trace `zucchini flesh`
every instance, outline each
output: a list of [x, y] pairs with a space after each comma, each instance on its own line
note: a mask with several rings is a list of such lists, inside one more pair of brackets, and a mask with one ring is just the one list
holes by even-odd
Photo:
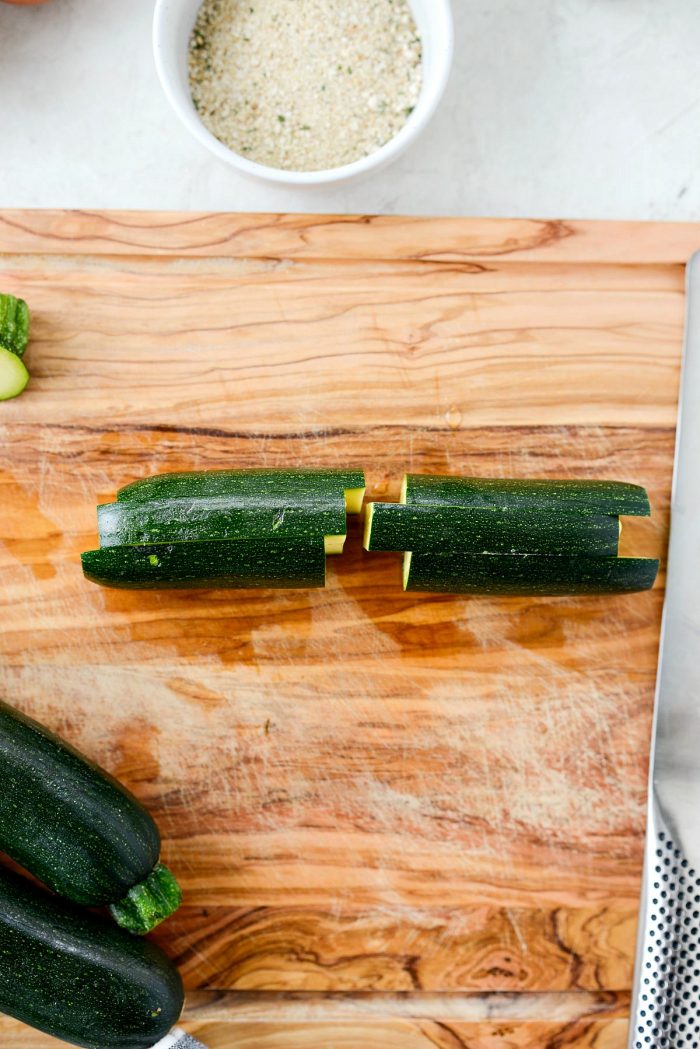
[[8, 294], [0, 294], [0, 346], [20, 357], [24, 354], [28, 343], [30, 318], [28, 306], [24, 300]]
[[135, 932], [147, 932], [172, 912], [180, 902], [172, 897], [169, 905], [150, 891], [160, 887], [148, 881], [157, 865], [160, 851], [160, 835], [152, 818], [135, 797], [106, 772], [41, 725], [0, 701], [0, 849], [56, 892], [77, 903], [90, 906], [118, 903], [138, 886], [143, 886], [141, 898], [146, 919], [134, 920], [129, 929]]
[[450, 553], [410, 552], [404, 555], [404, 590], [459, 594], [552, 596], [557, 595], [624, 593], [652, 589], [660, 564], [656, 559], [525, 554], [475, 554], [459, 551]]
[[121, 488], [116, 495], [119, 502], [142, 502], [162, 499], [236, 497], [245, 500], [254, 500], [255, 504], [277, 507], [288, 501], [295, 505], [316, 498], [344, 493], [348, 513], [360, 513], [365, 490], [365, 478], [362, 470], [310, 469], [262, 469], [196, 471], [165, 473], [142, 479]]
[[496, 508], [484, 509], [438, 505], [369, 503], [366, 512], [364, 546], [369, 551], [422, 551], [454, 549], [475, 552], [508, 553], [523, 552], [599, 556], [613, 556], [617, 554], [619, 542], [619, 520], [613, 516], [522, 508], [516, 510]]
[[81, 554], [84, 575], [92, 581], [108, 587], [135, 589], [189, 588], [316, 588], [325, 586], [325, 551], [323, 537], [311, 540], [223, 540], [105, 547]]
[[15, 354], [8, 349], [0, 346], [0, 401], [12, 399], [22, 393], [29, 381], [30, 375], [23, 361]]
[[650, 516], [650, 506], [647, 492], [642, 486], [616, 481], [543, 480], [498, 479], [471, 477], [444, 477], [428, 475], [405, 474], [400, 502], [410, 504], [457, 506], [477, 508], [532, 509], [586, 512], [602, 515]]
[[346, 510], [342, 492], [334, 496], [292, 505], [255, 505], [253, 501], [220, 497], [163, 500], [151, 502], [119, 502], [98, 506], [97, 512], [100, 547], [112, 546], [224, 539], [236, 540], [271, 539], [324, 539], [327, 553], [342, 552], [346, 528]]
[[88, 1049], [149, 1049], [168, 1033], [178, 1019], [183, 1005], [183, 986], [175, 967], [154, 943], [134, 937], [100, 917], [46, 893], [25, 879], [0, 867], [0, 1010], [54, 1037]]

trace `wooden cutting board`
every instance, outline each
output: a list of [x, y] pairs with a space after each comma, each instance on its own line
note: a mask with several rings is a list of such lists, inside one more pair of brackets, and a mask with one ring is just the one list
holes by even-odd
[[[25, 297], [32, 307], [31, 386], [22, 398], [0, 405], [0, 687], [11, 702], [59, 731], [125, 781], [151, 807], [164, 833], [164, 856], [184, 885], [186, 904], [157, 936], [179, 963], [190, 993], [186, 1025], [215, 1049], [589, 1047], [619, 1049], [625, 1045], [644, 828], [646, 769], [663, 578], [652, 593], [607, 599], [465, 599], [402, 594], [397, 556], [363, 554], [357, 521], [342, 558], [331, 559], [325, 592], [109, 592], [83, 581], [78, 553], [96, 545], [95, 505], [135, 478], [163, 470], [290, 465], [364, 465], [371, 498], [396, 498], [403, 470], [537, 477], [613, 477], [647, 485], [655, 512], [651, 521], [631, 521], [623, 533], [626, 552], [664, 555], [683, 320], [683, 263], [700, 241], [700, 226], [469, 220], [25, 211], [0, 214], [0, 288]], [[8, 1020], [0, 1020], [4, 1049], [36, 1049], [53, 1043]]]

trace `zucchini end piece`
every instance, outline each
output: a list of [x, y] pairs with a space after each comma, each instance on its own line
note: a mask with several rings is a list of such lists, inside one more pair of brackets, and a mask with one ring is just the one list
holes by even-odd
[[358, 514], [362, 511], [362, 506], [366, 489], [364, 486], [360, 488], [354, 488], [346, 489], [344, 493], [345, 498], [346, 512], [352, 514]]
[[176, 911], [182, 902], [182, 891], [174, 875], [164, 864], [157, 864], [144, 881], [132, 887], [124, 899], [110, 905], [109, 910], [117, 924], [135, 935], [145, 935]]
[[8, 349], [0, 346], [0, 400], [9, 400], [21, 394], [29, 382], [30, 374], [20, 357]]
[[371, 551], [371, 534], [375, 503], [369, 503], [366, 508], [365, 515], [365, 519], [363, 539], [363, 546], [366, 551]]
[[328, 535], [324, 537], [324, 545], [326, 555], [333, 555], [342, 554], [344, 549], [344, 544], [346, 539], [346, 535]]
[[407, 590], [410, 577], [410, 573], [412, 556], [412, 551], [405, 551], [403, 559], [403, 588], [405, 592]]

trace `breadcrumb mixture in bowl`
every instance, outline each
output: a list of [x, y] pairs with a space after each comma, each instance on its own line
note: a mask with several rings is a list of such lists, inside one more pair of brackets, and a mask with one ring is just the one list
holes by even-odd
[[189, 43], [189, 76], [192, 99], [205, 127], [227, 147], [249, 160], [275, 168], [296, 171], [316, 171], [340, 167], [372, 154], [401, 131], [418, 100], [422, 85], [422, 45], [408, 0], [203, 0]]

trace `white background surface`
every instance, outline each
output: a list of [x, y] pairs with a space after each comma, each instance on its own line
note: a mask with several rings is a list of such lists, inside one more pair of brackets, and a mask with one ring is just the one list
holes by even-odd
[[456, 23], [455, 67], [445, 100], [430, 128], [412, 150], [390, 168], [358, 184], [333, 190], [290, 191], [244, 181], [192, 140], [168, 107], [156, 78], [151, 53], [152, 0], [52, 0], [46, 7], [26, 8], [0, 4], [0, 207], [38, 206], [465, 214], [564, 217], [695, 219], [700, 217], [700, 0], [453, 0]]

